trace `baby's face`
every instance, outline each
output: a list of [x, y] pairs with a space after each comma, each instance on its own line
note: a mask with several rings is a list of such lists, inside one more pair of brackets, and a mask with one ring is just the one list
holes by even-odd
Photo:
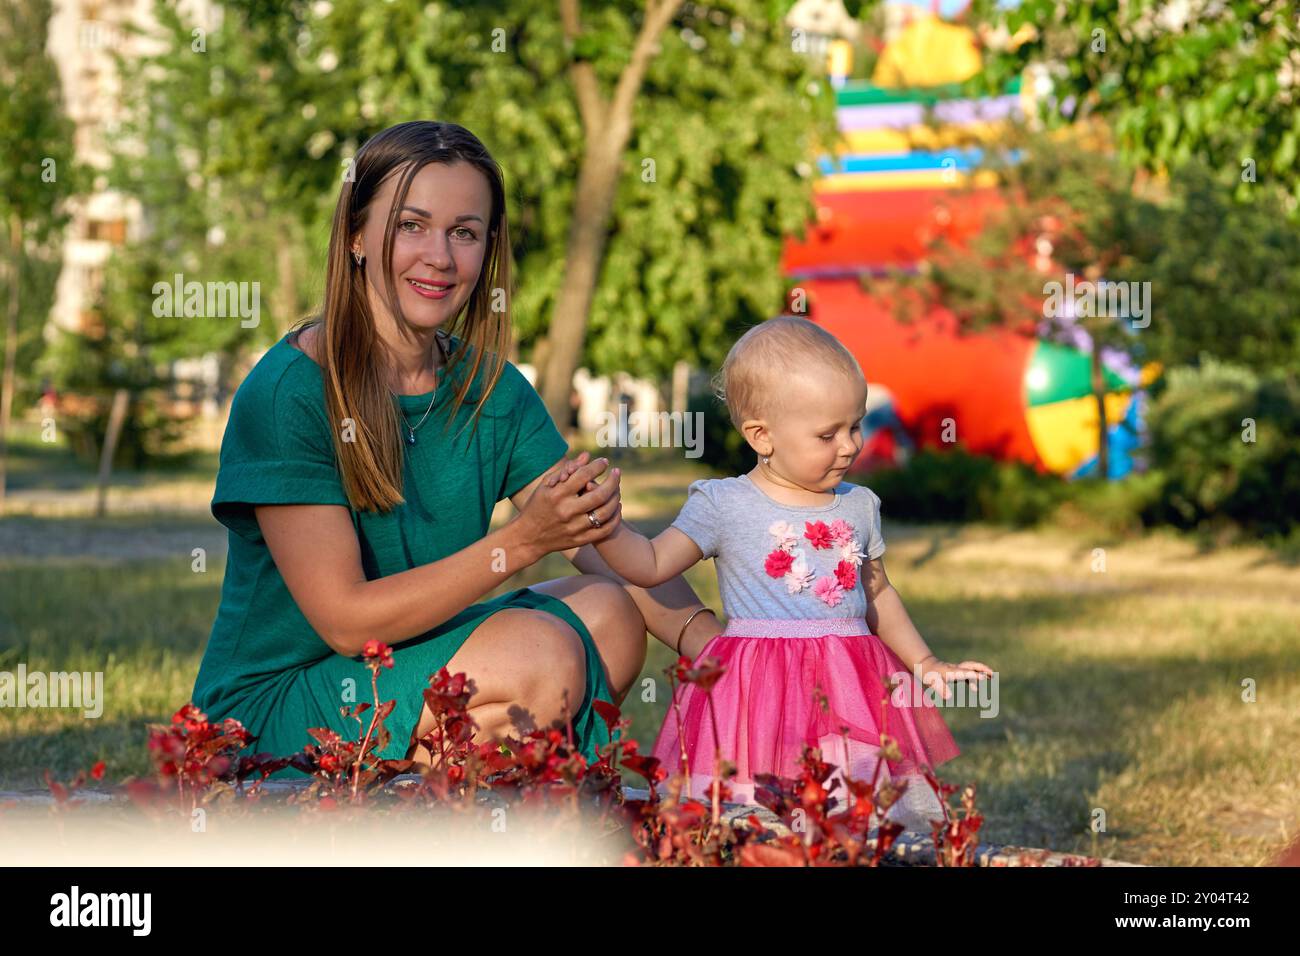
[[860, 377], [834, 373], [828, 376], [802, 374], [790, 378], [782, 386], [784, 407], [767, 420], [773, 450], [772, 463], [777, 470], [807, 488], [825, 491], [833, 488], [842, 481], [847, 470], [860, 453], [864, 443], [862, 423], [866, 410], [867, 387]]

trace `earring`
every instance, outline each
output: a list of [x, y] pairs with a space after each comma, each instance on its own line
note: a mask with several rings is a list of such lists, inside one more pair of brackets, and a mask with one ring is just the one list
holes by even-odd
[[769, 462], [769, 457], [767, 456], [763, 456], [762, 460], [764, 464], [768, 464]]
[[354, 250], [353, 253], [353, 258], [357, 266], [363, 266], [365, 257], [359, 253]]

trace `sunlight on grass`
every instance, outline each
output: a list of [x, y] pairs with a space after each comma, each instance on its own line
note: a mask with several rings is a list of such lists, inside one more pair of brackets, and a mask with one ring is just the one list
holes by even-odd
[[[981, 659], [999, 672], [998, 714], [983, 719], [974, 708], [944, 711], [963, 753], [940, 770], [948, 783], [976, 782], [986, 842], [1039, 846], [1160, 865], [1232, 865], [1262, 863], [1279, 850], [1300, 819], [1300, 613], [1300, 571], [1252, 548], [1200, 553], [1192, 543], [1162, 533], [1105, 545], [1106, 571], [1093, 571], [1096, 544], [1080, 532], [897, 526], [885, 519], [886, 565], [915, 622], [935, 652], [948, 660]], [[105, 564], [86, 560], [0, 558], [0, 670], [103, 670], [106, 700], [103, 717], [91, 721], [70, 710], [0, 710], [0, 786], [38, 786], [44, 768], [64, 779], [104, 758], [110, 780], [148, 771], [145, 723], [164, 720], [187, 699], [219, 600], [223, 561], [210, 553], [207, 573], [191, 572], [189, 550], [200, 519], [110, 519], [123, 543], [155, 534], [173, 558]], [[648, 459], [624, 475], [627, 512], [643, 531], [656, 534], [673, 518], [689, 481], [706, 473], [679, 460], [660, 468]], [[645, 667], [623, 706], [643, 751], [649, 750], [670, 703], [664, 671], [675, 655], [651, 638]], [[569, 562], [553, 554], [497, 589], [506, 590], [573, 573]], [[95, 522], [27, 519], [22, 533], [42, 539], [86, 534]], [[702, 601], [721, 609], [711, 561], [686, 573]], [[1243, 681], [1254, 681], [1256, 703], [1243, 702]], [[1091, 830], [1102, 811], [1106, 830]]]

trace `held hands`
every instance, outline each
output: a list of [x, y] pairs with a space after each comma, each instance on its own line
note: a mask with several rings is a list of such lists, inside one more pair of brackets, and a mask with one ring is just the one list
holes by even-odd
[[[585, 462], [588, 452], [584, 451], [574, 459], [565, 460], [558, 469], [547, 476], [542, 483], [546, 487], [551, 487], [568, 480]], [[599, 486], [593, 481], [588, 481], [586, 486], [578, 490], [579, 495], [595, 490]], [[614, 469], [612, 475], [619, 475], [619, 469]]]
[[953, 694], [946, 684], [950, 681], [966, 680], [976, 688], [981, 678], [993, 676], [993, 671], [986, 665], [977, 661], [964, 661], [957, 665], [939, 659], [933, 654], [913, 667], [913, 673], [920, 672], [920, 680], [923, 686], [931, 688], [944, 700], [949, 700]]
[[566, 460], [545, 476], [524, 506], [518, 519], [524, 523], [523, 531], [531, 545], [542, 554], [567, 550], [602, 541], [614, 533], [621, 521], [620, 475], [618, 469], [601, 485], [594, 480], [608, 468], [608, 461], [603, 458], [588, 462], [589, 454], [584, 451], [574, 460]]

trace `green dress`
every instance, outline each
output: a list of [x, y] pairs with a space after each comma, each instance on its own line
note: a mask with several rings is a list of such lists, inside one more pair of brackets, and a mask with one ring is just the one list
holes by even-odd
[[[369, 671], [361, 659], [337, 655], [316, 633], [294, 601], [271, 556], [254, 516], [254, 504], [330, 504], [349, 507], [368, 581], [448, 557], [486, 536], [495, 504], [521, 489], [567, 454], [568, 448], [530, 382], [508, 362], [474, 429], [455, 434], [475, 408], [466, 400], [449, 430], [443, 427], [462, 372], [459, 367], [449, 379], [441, 370], [433, 409], [405, 450], [403, 503], [384, 514], [351, 510], [338, 472], [324, 402], [324, 370], [291, 343], [287, 333], [258, 361], [237, 390], [223, 438], [212, 513], [228, 530], [229, 547], [220, 603], [194, 687], [193, 701], [212, 721], [235, 717], [255, 736], [247, 752], [288, 756], [312, 742], [308, 728], [327, 727], [352, 740], [359, 737], [357, 720], [340, 716], [341, 707], [372, 700]], [[573, 720], [574, 738], [589, 761], [610, 738], [605, 724], [591, 706], [594, 699], [613, 701], [595, 644], [580, 618], [560, 599], [520, 587], [494, 599], [472, 605], [431, 630], [392, 646], [396, 666], [380, 671], [378, 699], [397, 701], [386, 725], [393, 736], [382, 757], [403, 758], [418, 721], [429, 676], [447, 664], [475, 628], [494, 612], [506, 608], [540, 608], [566, 621], [578, 632], [586, 650], [586, 691]], [[413, 427], [428, 408], [432, 394], [395, 397]], [[481, 394], [482, 369], [468, 397]], [[275, 776], [299, 776], [287, 768]]]

